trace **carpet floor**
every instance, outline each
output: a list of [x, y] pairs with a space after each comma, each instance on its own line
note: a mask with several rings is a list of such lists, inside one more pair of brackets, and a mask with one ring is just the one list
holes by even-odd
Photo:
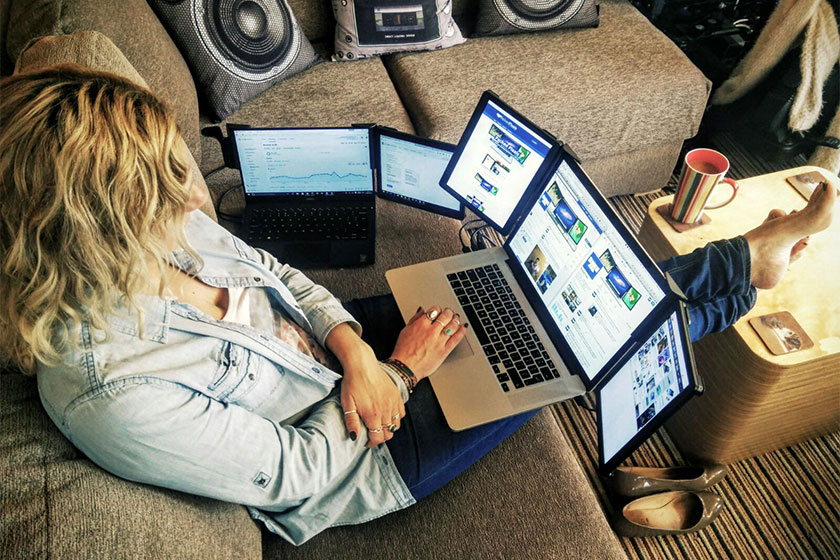
[[[682, 558], [699, 559], [712, 558], [753, 559], [757, 558], [796, 559], [840, 559], [840, 434], [835, 433], [729, 465], [729, 475], [712, 489], [723, 498], [724, 509], [712, 525], [700, 532], [688, 535], [638, 539], [620, 539], [630, 559], [648, 560]], [[597, 430], [594, 413], [570, 401], [553, 406], [554, 416], [576, 453], [608, 517], [612, 516], [615, 506], [596, 470], [598, 460]], [[805, 164], [804, 157], [783, 161], [767, 161], [742, 148], [729, 136], [714, 137], [714, 145], [731, 159], [730, 177], [739, 179]], [[665, 431], [661, 428], [629, 458], [626, 464], [651, 467], [687, 464]], [[650, 201], [672, 192], [677, 180], [676, 174], [665, 189], [654, 193], [613, 197], [611, 201], [619, 214], [624, 216], [631, 229], [637, 234]], [[589, 406], [594, 406], [594, 397], [588, 395]]]

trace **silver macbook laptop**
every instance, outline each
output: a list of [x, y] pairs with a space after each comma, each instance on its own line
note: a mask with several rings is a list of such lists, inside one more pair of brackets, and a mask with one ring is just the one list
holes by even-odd
[[388, 271], [385, 275], [406, 320], [420, 306], [450, 307], [471, 323], [466, 338], [430, 379], [449, 426], [457, 431], [579, 395], [595, 387], [619, 366], [641, 340], [646, 340], [679, 305], [665, 278], [573, 158], [551, 135], [535, 126], [488, 91], [484, 94], [441, 180], [441, 187], [470, 203], [473, 210], [503, 233], [510, 232], [504, 247], [478, 251]]

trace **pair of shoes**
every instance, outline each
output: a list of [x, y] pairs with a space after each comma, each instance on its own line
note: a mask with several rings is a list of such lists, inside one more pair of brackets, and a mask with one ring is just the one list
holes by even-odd
[[613, 526], [618, 535], [628, 537], [640, 537], [692, 533], [705, 528], [716, 518], [722, 508], [720, 496], [705, 490], [723, 478], [727, 472], [724, 466], [715, 465], [708, 467], [681, 467], [665, 468], [619, 467], [608, 477], [612, 487], [617, 494], [636, 498], [617, 511]]

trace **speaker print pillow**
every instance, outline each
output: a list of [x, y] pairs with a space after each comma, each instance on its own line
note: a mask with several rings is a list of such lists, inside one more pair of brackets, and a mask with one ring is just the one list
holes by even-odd
[[286, 0], [148, 0], [175, 40], [218, 118], [224, 119], [245, 103], [277, 83], [312, 66], [321, 60], [301, 30]]
[[452, 16], [452, 0], [332, 0], [336, 22], [335, 53], [333, 60], [352, 60], [396, 52], [410, 51], [436, 50], [460, 44], [465, 41]]
[[475, 36], [499, 35], [570, 28], [597, 27], [599, 23], [599, 13], [597, 0], [479, 0], [478, 15]]

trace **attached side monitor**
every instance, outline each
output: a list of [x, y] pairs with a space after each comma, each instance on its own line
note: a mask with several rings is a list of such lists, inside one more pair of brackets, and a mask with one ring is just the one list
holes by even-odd
[[440, 187], [440, 179], [450, 160], [455, 148], [454, 145], [436, 141], [401, 132], [390, 128], [377, 126], [372, 129], [373, 133], [372, 139], [374, 158], [374, 168], [378, 177], [377, 186], [377, 194], [382, 198], [460, 220], [464, 218], [465, 212], [462, 202]]
[[597, 392], [597, 406], [599, 453], [599, 471], [605, 475], [612, 471], [660, 427], [677, 410], [694, 395], [703, 392], [702, 382], [697, 375], [688, 331], [686, 309], [681, 301], [661, 324], [658, 329], [629, 355], [610, 378], [600, 386]]
[[559, 143], [549, 134], [525, 118], [502, 101], [492, 91], [485, 91], [472, 115], [440, 182], [445, 190], [464, 202], [471, 210], [503, 235], [507, 235], [515, 225], [516, 218], [532, 201], [536, 181], [561, 149]]

